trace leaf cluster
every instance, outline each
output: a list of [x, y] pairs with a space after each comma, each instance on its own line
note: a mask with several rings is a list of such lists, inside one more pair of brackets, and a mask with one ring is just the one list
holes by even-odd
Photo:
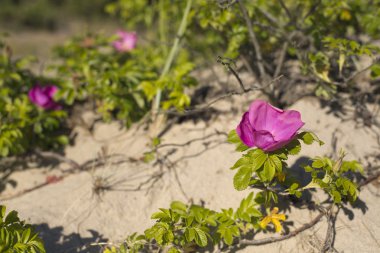
[[162, 107], [166, 109], [173, 107], [182, 109], [190, 104], [190, 98], [185, 92], [185, 87], [195, 85], [195, 79], [189, 75], [195, 66], [188, 61], [186, 54], [182, 52], [177, 56], [177, 61], [168, 75], [160, 78], [161, 68], [164, 64], [165, 56], [160, 48], [152, 45], [145, 46], [139, 44], [136, 49], [126, 53], [118, 52], [112, 47], [112, 41], [118, 38], [113, 36], [108, 37], [101, 35], [89, 34], [73, 39], [55, 50], [60, 63], [52, 67], [57, 70], [62, 81], [61, 89], [57, 96], [70, 105], [76, 102], [87, 101], [92, 101], [97, 112], [102, 116], [105, 121], [116, 119], [123, 121], [127, 126], [139, 120], [151, 107], [151, 103], [159, 89], [163, 94]]
[[42, 240], [38, 236], [38, 234], [34, 232], [32, 227], [19, 219], [18, 215], [16, 211], [11, 211], [6, 216], [6, 207], [0, 204], [0, 253], [22, 253], [26, 252], [35, 253], [45, 253], [45, 249]]
[[64, 122], [67, 116], [66, 112], [59, 110], [43, 110], [32, 104], [28, 97], [28, 91], [35, 85], [39, 83], [44, 84], [54, 82], [54, 80], [50, 80], [44, 77], [34, 75], [30, 70], [30, 65], [37, 60], [33, 57], [26, 57], [14, 60], [12, 56], [11, 48], [4, 43], [0, 41], [0, 156], [5, 157], [5, 156], [21, 154], [26, 152], [33, 148], [37, 147], [45, 149], [50, 148], [58, 148], [68, 143], [67, 137], [58, 130], [64, 130]]
[[311, 174], [312, 180], [309, 184], [303, 187], [303, 189], [314, 188], [320, 188], [327, 192], [332, 198], [335, 203], [340, 203], [347, 200], [352, 203], [357, 199], [359, 193], [357, 184], [350, 178], [348, 176], [348, 172], [357, 173], [355, 172], [363, 173], [363, 169], [361, 165], [356, 161], [343, 161], [343, 154], [337, 161], [333, 161], [329, 158], [325, 157], [318, 157], [313, 160], [312, 164], [304, 167], [305, 171]]
[[157, 248], [165, 248], [170, 252], [182, 252], [188, 250], [193, 250], [197, 247], [204, 247], [222, 242], [230, 246], [234, 241], [234, 239], [253, 231], [253, 229], [261, 229], [259, 223], [263, 215], [258, 209], [258, 205], [254, 197], [253, 192], [247, 197], [242, 200], [237, 210], [230, 209], [223, 209], [219, 212], [214, 211], [198, 205], [187, 205], [178, 201], [173, 201], [169, 209], [160, 208], [160, 211], [153, 214], [151, 218], [157, 221], [153, 226], [145, 231], [144, 235], [140, 235], [134, 234], [126, 239], [121, 249], [109, 249], [105, 252], [115, 252], [119, 253], [126, 252], [137, 252], [150, 244], [154, 244]]

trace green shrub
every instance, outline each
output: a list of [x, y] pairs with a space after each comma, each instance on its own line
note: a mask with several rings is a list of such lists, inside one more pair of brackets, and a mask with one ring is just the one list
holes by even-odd
[[17, 211], [11, 211], [6, 216], [6, 207], [0, 204], [0, 253], [26, 253], [24, 252], [33, 253], [45, 253], [44, 245], [42, 241], [38, 236], [38, 234], [34, 232], [32, 226], [27, 224], [19, 219]]
[[32, 103], [28, 97], [28, 93], [31, 88], [38, 83], [43, 84], [54, 83], [54, 80], [50, 80], [43, 77], [36, 76], [29, 70], [28, 65], [35, 59], [30, 57], [13, 60], [11, 56], [11, 49], [3, 43], [0, 42], [0, 156], [4, 156], [21, 154], [26, 152], [33, 148], [40, 148], [44, 149], [57, 148], [68, 143], [68, 139], [64, 134], [60, 134], [58, 130], [63, 130], [64, 121], [67, 116], [66, 112], [62, 110], [45, 110]]

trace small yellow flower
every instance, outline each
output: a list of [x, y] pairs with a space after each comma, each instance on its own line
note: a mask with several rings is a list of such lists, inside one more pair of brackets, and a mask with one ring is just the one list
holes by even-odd
[[262, 221], [261, 219], [260, 226], [262, 229], [266, 229], [266, 228], [269, 223], [273, 223], [276, 233], [280, 233], [282, 230], [282, 226], [280, 222], [280, 220], [285, 222], [286, 218], [284, 214], [278, 214], [279, 209], [276, 207], [275, 207], [268, 216], [264, 217]]

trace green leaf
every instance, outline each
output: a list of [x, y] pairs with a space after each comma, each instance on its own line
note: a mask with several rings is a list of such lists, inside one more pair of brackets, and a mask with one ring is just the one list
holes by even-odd
[[4, 205], [0, 205], [0, 223], [2, 221], [5, 216], [6, 211], [6, 207]]
[[146, 152], [145, 154], [144, 152], [143, 160], [145, 163], [149, 163], [155, 160], [155, 153], [153, 152]]
[[161, 139], [157, 137], [155, 137], [154, 139], [153, 137], [152, 143], [153, 147], [158, 147], [156, 146], [160, 145], [161, 141]]
[[155, 219], [162, 220], [162, 219], [166, 220], [170, 220], [171, 218], [169, 212], [170, 211], [166, 209], [162, 209], [161, 207], [160, 211], [161, 210], [160, 212], [156, 212], [151, 215], [151, 219]]
[[198, 246], [203, 247], [207, 246], [207, 238], [206, 233], [202, 230], [198, 228], [194, 228], [195, 236], [195, 241]]
[[194, 215], [190, 215], [185, 219], [186, 225], [187, 226], [191, 226], [195, 218]]
[[325, 163], [323, 159], [322, 158], [318, 158], [314, 160], [312, 164], [312, 167], [317, 168], [323, 168], [325, 165]]
[[235, 175], [233, 179], [233, 183], [236, 190], [241, 191], [246, 189], [249, 185], [250, 179], [252, 175], [253, 172], [252, 167], [248, 166], [242, 166]]
[[228, 135], [227, 141], [230, 143], [235, 144], [236, 146], [236, 151], [242, 152], [250, 148], [244, 144], [241, 140], [239, 136], [237, 135], [236, 130], [231, 130]]
[[341, 195], [338, 191], [334, 190], [331, 192], [331, 194], [335, 203], [341, 203]]
[[244, 165], [246, 165], [250, 163], [251, 161], [251, 159], [246, 155], [244, 156], [237, 161], [230, 169], [233, 170], [238, 168]]
[[278, 156], [276, 155], [271, 155], [268, 157], [268, 161], [269, 159], [275, 167], [276, 171], [278, 172], [282, 172], [282, 163]]
[[181, 251], [174, 247], [172, 247], [166, 252], [171, 253], [180, 253]]
[[225, 230], [223, 234], [223, 238], [226, 244], [228, 245], [232, 245], [233, 241], [233, 237], [232, 232], [229, 228], [225, 228]]
[[185, 233], [185, 235], [187, 242], [190, 242], [194, 240], [195, 238], [195, 232], [194, 228], [186, 228]]
[[25, 230], [24, 230], [22, 234], [21, 242], [23, 243], [27, 243], [29, 241], [31, 233], [31, 229], [29, 228]]
[[290, 155], [295, 155], [299, 154], [299, 153], [301, 150], [301, 145], [299, 141], [295, 139], [296, 140], [294, 140], [286, 146], [287, 150]]
[[56, 139], [58, 143], [64, 146], [68, 145], [69, 143], [69, 139], [68, 137], [64, 135], [61, 135], [56, 138]]
[[255, 149], [253, 150], [248, 152], [248, 154], [250, 157], [252, 161], [252, 170], [255, 171], [256, 171], [262, 167], [264, 163], [267, 159], [268, 158], [268, 154], [264, 153], [261, 149]]
[[361, 164], [358, 162], [354, 160], [355, 161], [343, 161], [341, 166], [340, 171], [341, 173], [349, 171], [355, 172], [357, 171], [361, 173], [362, 175], [364, 174], [364, 170]]
[[9, 224], [21, 221], [19, 220], [17, 211], [12, 210], [14, 211], [9, 212], [7, 216], [6, 217], [4, 222]]
[[322, 145], [325, 143], [319, 139], [314, 133], [310, 132], [303, 132], [299, 134], [298, 133], [298, 138], [302, 140], [305, 144], [310, 145], [315, 142], [318, 142], [320, 146], [321, 145]]
[[234, 143], [232, 144], [239, 143], [241, 142], [240, 138], [237, 133], [236, 130], [231, 130], [228, 135], [227, 140], [230, 143]]
[[264, 180], [270, 182], [274, 177], [276, 170], [275, 166], [271, 159], [268, 159], [264, 164], [264, 168], [262, 172], [260, 174]]
[[174, 210], [172, 211], [175, 211], [180, 214], [186, 214], [187, 208], [187, 206], [183, 203], [179, 201], [176, 201], [172, 202], [170, 207], [172, 207], [170, 208]]

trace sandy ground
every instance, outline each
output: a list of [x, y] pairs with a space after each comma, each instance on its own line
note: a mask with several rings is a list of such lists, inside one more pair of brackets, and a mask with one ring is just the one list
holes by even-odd
[[[160, 150], [161, 155], [170, 154], [169, 159], [175, 166], [156, 166], [139, 161], [143, 153], [150, 150], [148, 132], [135, 126], [128, 131], [115, 124], [96, 123], [94, 133], [78, 126], [74, 131], [77, 135], [75, 144], [66, 148], [65, 153], [67, 157], [81, 163], [97, 157], [102, 150], [107, 150], [107, 154], [116, 156], [107, 160], [105, 165], [70, 175], [62, 180], [16, 198], [0, 202], [10, 209], [18, 210], [22, 218], [35, 225], [46, 244], [47, 252], [57, 253], [84, 252], [99, 252], [99, 248], [78, 249], [83, 245], [102, 241], [119, 242], [133, 232], [142, 232], [153, 223], [149, 216], [160, 207], [168, 207], [171, 201], [178, 200], [186, 202], [203, 203], [208, 207], [217, 210], [230, 207], [236, 208], [242, 198], [248, 195], [249, 191], [237, 192], [233, 187], [232, 180], [234, 173], [229, 168], [239, 157], [232, 145], [226, 143], [226, 136], [216, 132], [227, 132], [236, 127], [241, 115], [256, 95], [248, 95], [220, 102], [212, 106], [215, 110], [212, 114], [184, 121], [171, 127], [162, 137], [162, 144], [183, 144], [191, 141], [190, 145], [170, 145]], [[295, 103], [292, 108], [300, 111], [307, 130], [314, 131], [326, 144], [321, 147], [317, 145], [303, 147], [301, 155], [293, 158], [290, 164], [298, 164], [310, 156], [330, 155], [334, 153], [334, 145], [344, 148], [348, 153], [347, 159], [358, 159], [365, 165], [373, 161], [367, 157], [380, 152], [373, 132], [349, 120], [344, 123], [313, 99], [306, 98]], [[336, 226], [337, 232], [334, 245], [338, 252], [380, 252], [379, 182], [374, 182], [363, 189], [360, 195], [360, 201], [348, 216], [341, 210], [338, 216]], [[237, 252], [318, 252], [325, 237], [327, 225], [325, 218], [314, 227], [291, 239], [279, 243], [245, 248]], [[30, 32], [20, 33], [7, 39], [11, 45], [18, 49], [16, 56], [32, 53], [40, 55], [42, 59], [49, 59], [51, 55], [47, 48], [60, 44], [71, 35], [72, 31], [54, 34], [34, 34], [32, 40]], [[63, 164], [56, 167], [29, 164], [29, 168], [12, 174], [11, 178], [18, 184], [13, 188], [10, 184], [0, 195], [0, 199], [46, 181], [47, 176], [61, 176], [69, 165]], [[315, 211], [303, 210], [280, 203], [282, 209], [294, 223], [287, 227], [291, 231], [309, 221], [319, 213]], [[100, 191], [96, 186], [102, 180], [110, 189]], [[91, 123], [93, 117], [91, 113], [83, 114], [83, 119]], [[210, 74], [207, 78], [227, 83], [231, 80], [217, 80]], [[271, 236], [267, 234], [259, 237]]]
[[[204, 203], [207, 207], [218, 210], [222, 208], [237, 207], [240, 199], [248, 195], [249, 191], [237, 192], [233, 187], [232, 180], [234, 173], [228, 169], [239, 156], [232, 145], [226, 143], [226, 137], [215, 132], [227, 132], [237, 126], [241, 113], [255, 97], [247, 96], [220, 102], [213, 107], [217, 109], [209, 121], [189, 120], [172, 126], [162, 137], [162, 144], [182, 144], [201, 137], [205, 138], [184, 146], [168, 146], [159, 151], [163, 154], [171, 153], [169, 160], [177, 165], [173, 167], [160, 167], [138, 161], [146, 151], [150, 150], [148, 137], [146, 131], [134, 127], [127, 132], [115, 124], [98, 123], [92, 134], [80, 127], [74, 129], [77, 133], [76, 143], [65, 150], [67, 157], [80, 163], [93, 158], [103, 149], [108, 153], [121, 156], [108, 159], [105, 166], [68, 176], [63, 180], [3, 203], [9, 208], [18, 210], [21, 217], [36, 225], [46, 243], [47, 252], [74, 252], [81, 245], [106, 240], [117, 242], [133, 232], [142, 232], [151, 224], [150, 215], [160, 207], [168, 207], [171, 201], [180, 200], [185, 202]], [[307, 130], [314, 131], [326, 144], [321, 147], [316, 145], [304, 147], [301, 155], [293, 158], [292, 162], [302, 161], [307, 156], [327, 155], [333, 152], [333, 132], [337, 139], [337, 146], [345, 149], [349, 154], [347, 159], [359, 159], [365, 166], [369, 161], [367, 156], [378, 152], [378, 147], [372, 132], [359, 126], [352, 121], [342, 122], [327, 110], [321, 108], [318, 101], [307, 98], [295, 103], [292, 108], [300, 111]], [[336, 226], [335, 248], [340, 252], [380, 252], [380, 217], [378, 213], [380, 206], [377, 184], [370, 184], [363, 189], [360, 195], [361, 202], [353, 209], [352, 215], [347, 215], [341, 210], [338, 216]], [[327, 225], [325, 217], [316, 226], [291, 239], [279, 243], [260, 246], [253, 246], [242, 249], [237, 252], [318, 252], [326, 234]], [[56, 168], [33, 168], [15, 173], [11, 176], [17, 183], [16, 188], [8, 187], [1, 195], [6, 196], [44, 181], [47, 175], [60, 175], [67, 165], [61, 165]], [[318, 212], [283, 206], [283, 210], [294, 223], [287, 228], [292, 230], [311, 220]], [[93, 185], [102, 177], [112, 189], [96, 192]], [[79, 252], [92, 252], [91, 249], [83, 249]], [[91, 119], [91, 114], [83, 116], [87, 120]], [[113, 163], [121, 160], [129, 160], [117, 164]], [[155, 181], [150, 180], [154, 175]], [[141, 189], [135, 190], [140, 185]]]

